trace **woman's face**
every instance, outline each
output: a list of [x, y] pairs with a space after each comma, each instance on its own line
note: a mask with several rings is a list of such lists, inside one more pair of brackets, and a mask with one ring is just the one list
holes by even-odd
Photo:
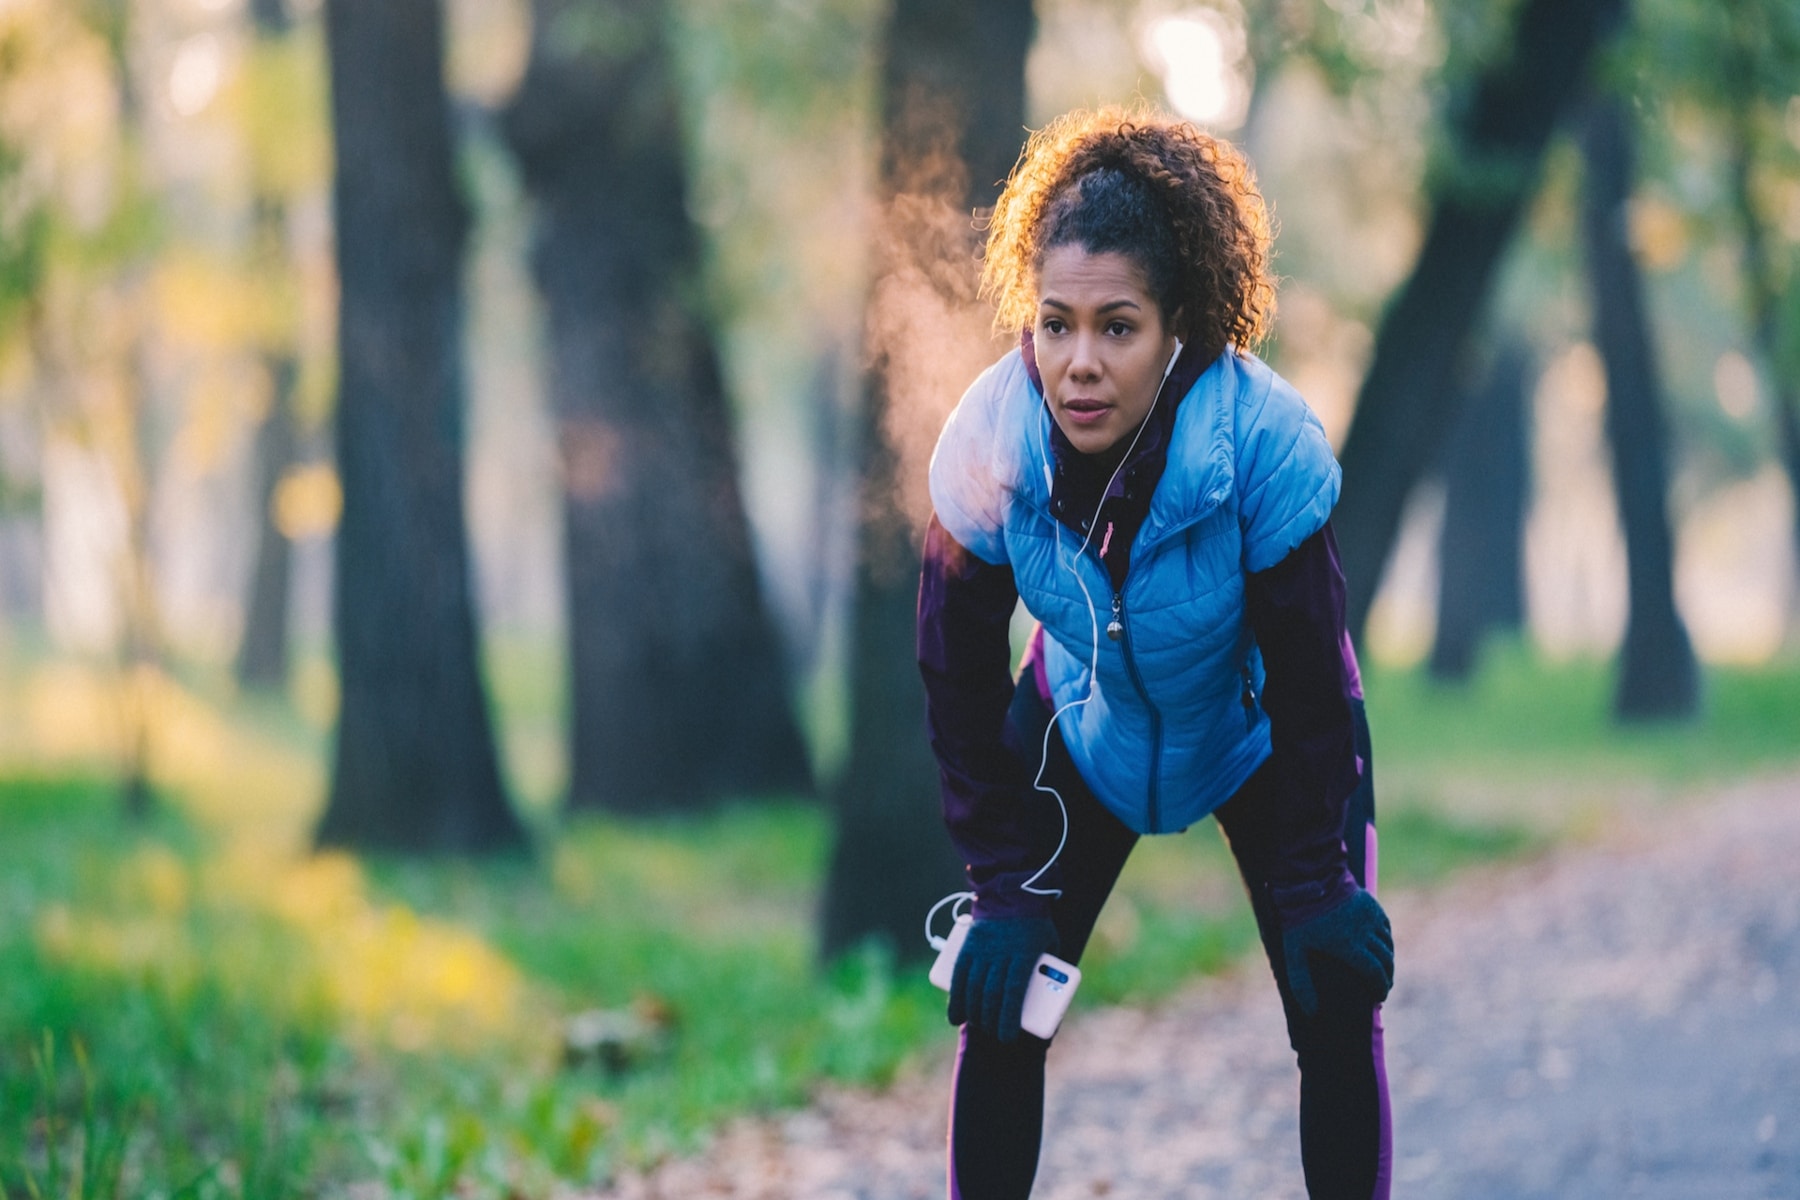
[[1036, 359], [1052, 417], [1078, 452], [1096, 455], [1123, 449], [1150, 411], [1176, 343], [1173, 332], [1165, 326], [1159, 305], [1147, 290], [1144, 273], [1132, 260], [1117, 252], [1092, 253], [1077, 245], [1061, 245], [1046, 251], [1037, 277], [1038, 304], [1034, 335]]

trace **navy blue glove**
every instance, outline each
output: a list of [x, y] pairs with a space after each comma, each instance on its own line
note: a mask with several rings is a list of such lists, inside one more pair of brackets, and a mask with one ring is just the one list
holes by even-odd
[[1057, 949], [1058, 939], [1053, 922], [1047, 918], [1017, 918], [978, 919], [970, 926], [955, 963], [950, 987], [947, 1015], [951, 1025], [970, 1024], [1005, 1044], [1015, 1041], [1020, 1035], [1020, 1022], [1026, 991], [1040, 955]]
[[1340, 903], [1283, 931], [1285, 966], [1290, 992], [1304, 1015], [1316, 1015], [1320, 1001], [1312, 975], [1313, 967], [1327, 959], [1345, 969], [1368, 993], [1372, 1004], [1385, 1000], [1392, 986], [1394, 969], [1394, 941], [1388, 917], [1373, 895], [1359, 887]]

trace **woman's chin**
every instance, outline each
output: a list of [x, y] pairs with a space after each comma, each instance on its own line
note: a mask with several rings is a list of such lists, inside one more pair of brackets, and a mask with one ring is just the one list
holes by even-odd
[[1121, 439], [1109, 428], [1080, 428], [1070, 429], [1065, 427], [1064, 432], [1072, 446], [1080, 453], [1087, 456], [1104, 456], [1118, 447]]
[[1116, 440], [1110, 427], [1112, 423], [1105, 419], [1083, 421], [1073, 414], [1065, 412], [1052, 412], [1056, 423], [1067, 440], [1077, 451], [1085, 455], [1102, 452]]

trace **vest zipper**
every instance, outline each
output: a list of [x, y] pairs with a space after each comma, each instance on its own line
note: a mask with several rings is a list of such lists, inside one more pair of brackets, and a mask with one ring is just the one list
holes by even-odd
[[[1123, 603], [1122, 586], [1112, 592], [1112, 619], [1107, 628], [1108, 639], [1120, 641], [1128, 676], [1150, 717], [1151, 727], [1151, 768], [1148, 783], [1146, 814], [1147, 833], [1159, 834], [1159, 811], [1162, 740], [1162, 715], [1150, 697], [1139, 672], [1132, 652]], [[1209, 498], [1199, 512], [1190, 514], [1138, 549], [1140, 554], [1210, 515], [1218, 503], [1216, 495]], [[1046, 504], [1038, 508], [1045, 519], [1053, 523], [1060, 523]], [[1095, 560], [1103, 576], [1110, 582], [1110, 573], [1104, 561], [1095, 553]], [[1134, 566], [1138, 555], [1134, 554]]]
[[1257, 697], [1255, 693], [1252, 673], [1247, 656], [1240, 668], [1243, 682], [1241, 700], [1245, 711], [1246, 729], [1248, 731], [1254, 728]]
[[[1159, 710], [1152, 702], [1136, 665], [1124, 611], [1121, 588], [1113, 591], [1113, 605], [1114, 623], [1119, 627], [1119, 638], [1128, 675], [1150, 718], [1151, 726], [1151, 757], [1146, 810], [1146, 833], [1153, 834], [1160, 833], [1159, 822], [1160, 766], [1162, 743], [1162, 718]], [[1112, 628], [1109, 624], [1108, 633], [1112, 636]]]

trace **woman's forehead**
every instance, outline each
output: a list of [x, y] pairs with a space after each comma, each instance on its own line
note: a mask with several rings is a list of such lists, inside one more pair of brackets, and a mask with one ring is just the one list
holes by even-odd
[[1040, 304], [1048, 301], [1092, 303], [1098, 299], [1128, 298], [1141, 304], [1151, 302], [1145, 271], [1132, 257], [1117, 251], [1093, 252], [1078, 244], [1063, 244], [1045, 251], [1036, 275], [1037, 291]]

